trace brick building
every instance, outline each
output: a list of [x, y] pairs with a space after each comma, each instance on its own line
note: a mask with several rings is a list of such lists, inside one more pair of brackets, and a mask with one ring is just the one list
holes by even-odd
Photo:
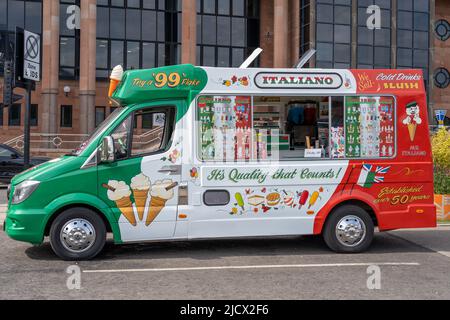
[[[291, 67], [308, 48], [317, 48], [317, 54], [309, 63], [309, 67], [340, 68], [420, 68], [424, 70], [429, 96], [429, 114], [435, 109], [450, 109], [450, 7], [447, 0], [203, 0], [0, 0], [0, 29], [12, 31], [18, 26], [42, 34], [42, 79], [32, 97], [31, 123], [33, 133], [78, 135], [74, 140], [80, 139], [91, 132], [112, 111], [107, 99], [108, 75], [114, 65], [122, 64], [125, 69], [146, 68], [170, 64], [187, 63], [209, 66], [238, 66], [255, 47], [265, 49], [256, 64], [263, 67]], [[22, 135], [24, 119], [24, 101], [19, 101], [15, 106], [0, 111], [0, 143]], [[370, 30], [366, 24], [372, 13], [367, 11], [372, 4], [380, 7], [381, 29]], [[0, 78], [4, 69], [0, 64]]]

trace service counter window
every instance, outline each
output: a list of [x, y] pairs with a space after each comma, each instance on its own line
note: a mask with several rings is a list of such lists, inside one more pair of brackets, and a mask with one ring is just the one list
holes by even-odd
[[395, 101], [393, 97], [356, 96], [340, 97], [318, 96], [314, 97], [286, 96], [281, 97], [267, 96], [201, 96], [197, 101], [197, 116], [199, 132], [199, 159], [206, 161], [237, 162], [242, 161], [282, 161], [368, 158], [389, 158], [395, 156]]

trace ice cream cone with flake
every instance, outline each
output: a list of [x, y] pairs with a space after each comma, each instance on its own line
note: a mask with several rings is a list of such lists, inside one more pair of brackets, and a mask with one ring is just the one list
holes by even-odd
[[102, 186], [108, 189], [107, 195], [110, 200], [115, 202], [122, 215], [126, 218], [128, 222], [134, 226], [136, 226], [136, 221], [134, 213], [133, 206], [130, 196], [131, 196], [131, 191], [129, 186], [123, 181], [110, 180], [107, 185], [105, 184]]
[[140, 174], [131, 179], [131, 188], [132, 190], [136, 208], [138, 215], [139, 220], [142, 221], [144, 216], [145, 207], [151, 186], [151, 183], [148, 177], [142, 174]]
[[151, 188], [151, 197], [150, 206], [146, 220], [146, 226], [150, 225], [166, 205], [166, 202], [174, 197], [174, 192], [173, 188], [175, 188], [178, 184], [169, 179], [170, 180], [156, 181]]
[[113, 94], [118, 85], [122, 79], [124, 71], [121, 65], [118, 65], [114, 67], [110, 76], [110, 84], [109, 88], [108, 97], [111, 97]]

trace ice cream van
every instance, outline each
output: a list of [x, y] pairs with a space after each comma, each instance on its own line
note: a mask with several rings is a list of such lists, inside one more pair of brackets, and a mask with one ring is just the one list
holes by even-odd
[[145, 70], [122, 71], [118, 66], [111, 76], [110, 98], [115, 110], [80, 147], [70, 154], [33, 168], [15, 177], [10, 184], [8, 209], [4, 229], [11, 238], [39, 245], [48, 237], [55, 253], [64, 260], [91, 259], [102, 251], [107, 236], [110, 232], [116, 244], [153, 241], [303, 235], [322, 235], [327, 245], [335, 252], [356, 253], [368, 249], [374, 237], [374, 230], [385, 231], [394, 229], [436, 227], [436, 214], [433, 199], [433, 173], [423, 73], [419, 70], [356, 70], [229, 68], [215, 68], [178, 65]]

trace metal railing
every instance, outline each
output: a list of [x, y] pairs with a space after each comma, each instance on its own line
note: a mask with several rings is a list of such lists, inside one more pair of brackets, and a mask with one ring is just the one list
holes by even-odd
[[[30, 152], [33, 154], [43, 154], [51, 156], [58, 156], [62, 154], [68, 153], [76, 148], [84, 141], [90, 136], [86, 134], [66, 134], [34, 133], [30, 133]], [[20, 151], [23, 151], [24, 145], [24, 137], [25, 136], [21, 135], [3, 143], [14, 148]]]
[[[45, 133], [30, 133], [30, 152], [34, 155], [44, 155], [54, 157], [69, 153], [75, 149], [90, 136], [86, 134], [65, 134], [59, 133], [55, 134]], [[137, 149], [146, 148], [152, 145], [156, 146], [161, 143], [164, 130], [164, 127], [158, 127], [151, 130], [147, 131], [140, 135], [135, 135], [133, 143], [137, 145]], [[20, 135], [2, 143], [7, 145], [16, 149], [16, 150], [23, 151], [24, 145], [24, 135]]]

